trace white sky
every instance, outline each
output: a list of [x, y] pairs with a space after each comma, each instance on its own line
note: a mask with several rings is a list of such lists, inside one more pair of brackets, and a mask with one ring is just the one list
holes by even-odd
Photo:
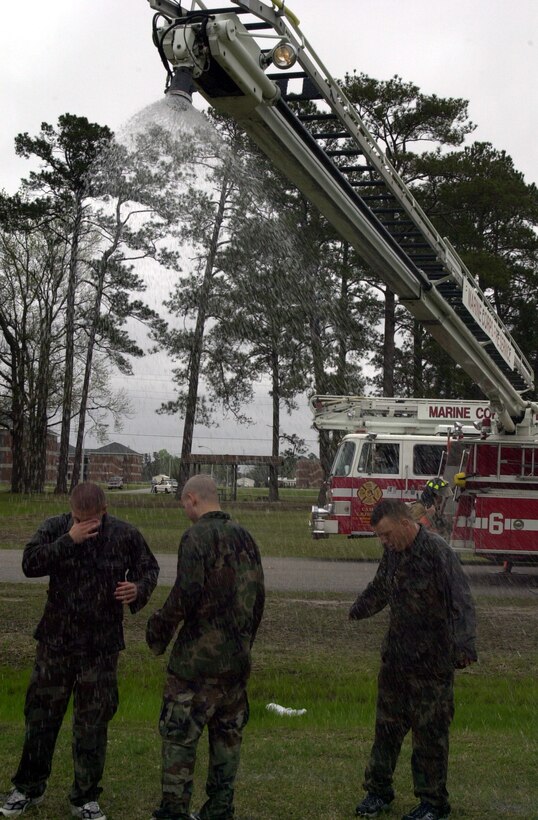
[[[384, 80], [396, 74], [417, 84], [423, 92], [468, 99], [470, 117], [478, 126], [472, 138], [491, 141], [496, 149], [506, 149], [528, 182], [538, 182], [538, 96], [535, 89], [538, 72], [538, 2], [531, 0], [385, 0], [368, 3], [363, 0], [290, 0], [288, 6], [300, 17], [302, 31], [335, 78], [355, 69]], [[3, 0], [0, 6], [0, 108], [3, 124], [0, 135], [0, 187], [13, 194], [29, 163], [14, 156], [13, 139], [18, 132], [38, 133], [42, 120], [55, 124], [59, 115], [68, 111], [117, 130], [129, 117], [161, 96], [165, 73], [151, 40], [152, 11], [144, 0], [25, 0], [20, 4]], [[153, 414], [152, 408], [172, 396], [168, 384], [148, 361], [137, 370], [136, 387], [127, 384], [138, 418], [126, 421], [124, 433], [110, 436], [141, 452], [167, 447], [174, 454], [180, 450], [179, 422]], [[198, 430], [195, 445], [216, 452], [268, 452], [270, 399], [261, 397], [254, 409], [260, 424], [242, 429], [231, 423], [212, 431]], [[286, 432], [296, 432], [316, 443], [306, 406], [300, 413], [282, 424]]]

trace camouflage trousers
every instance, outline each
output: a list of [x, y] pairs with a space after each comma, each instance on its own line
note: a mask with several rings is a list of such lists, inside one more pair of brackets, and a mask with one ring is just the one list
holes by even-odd
[[416, 675], [383, 663], [379, 674], [375, 738], [365, 776], [364, 789], [391, 800], [393, 796], [392, 778], [403, 740], [408, 731], [412, 730], [412, 754], [411, 763], [415, 796], [437, 807], [446, 806], [448, 795], [446, 787], [449, 744], [449, 727], [454, 714], [453, 691], [453, 673], [436, 676]]
[[26, 724], [24, 745], [18, 769], [11, 782], [23, 793], [32, 797], [40, 796], [45, 790], [51, 770], [53, 754], [58, 734], [72, 693], [73, 701], [72, 750], [74, 768], [74, 779], [69, 795], [72, 803], [79, 806], [96, 799], [101, 791], [99, 784], [103, 774], [106, 752], [108, 723], [114, 715], [118, 707], [117, 670], [118, 654], [95, 656], [61, 653], [39, 642], [34, 667], [26, 694], [25, 713]]
[[201, 820], [228, 820], [234, 816], [234, 783], [239, 764], [242, 732], [248, 721], [249, 707], [244, 683], [227, 684], [186, 681], [169, 674], [166, 681], [159, 727], [162, 740], [162, 804], [155, 816], [175, 820], [188, 820], [192, 791], [197, 745], [205, 725], [208, 729], [209, 761], [206, 788], [207, 799], [200, 812]]

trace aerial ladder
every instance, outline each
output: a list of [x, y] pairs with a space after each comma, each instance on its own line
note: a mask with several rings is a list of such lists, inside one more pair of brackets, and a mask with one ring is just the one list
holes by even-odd
[[[312, 202], [345, 241], [349, 242], [368, 265], [480, 388], [494, 412], [499, 433], [530, 433], [538, 407], [523, 396], [534, 387], [532, 368], [471, 274], [447, 239], [439, 234], [369, 132], [356, 110], [301, 31], [298, 19], [283, 0], [272, 0], [272, 5], [256, 0], [233, 0], [230, 7], [194, 0], [189, 11], [170, 0], [147, 0], [154, 11], [153, 38], [168, 74], [167, 93], [191, 97], [193, 89], [201, 93], [211, 106], [236, 120], [276, 167]], [[316, 112], [296, 113], [300, 101], [315, 101]]]
[[309, 404], [313, 414], [313, 427], [318, 430], [329, 430], [350, 433], [383, 433], [413, 435], [453, 436], [457, 438], [468, 436], [478, 436], [484, 425], [490, 427], [494, 415], [487, 401], [372, 397], [357, 396], [316, 395], [311, 397]]

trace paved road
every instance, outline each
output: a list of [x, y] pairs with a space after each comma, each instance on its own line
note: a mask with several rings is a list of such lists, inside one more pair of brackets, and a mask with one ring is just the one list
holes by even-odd
[[[264, 558], [264, 567], [267, 589], [277, 591], [318, 592], [339, 592], [353, 594], [364, 588], [374, 575], [377, 567], [376, 562], [329, 561], [288, 558]], [[535, 596], [538, 600], [538, 567], [516, 569], [509, 575], [502, 573], [499, 567], [469, 564], [464, 567], [472, 586], [480, 588], [482, 592], [499, 596], [510, 595]], [[46, 583], [48, 578], [26, 579], [21, 570], [22, 550], [0, 550], [0, 582], [15, 582]], [[160, 569], [159, 585], [172, 586], [176, 572], [176, 555], [157, 554]]]

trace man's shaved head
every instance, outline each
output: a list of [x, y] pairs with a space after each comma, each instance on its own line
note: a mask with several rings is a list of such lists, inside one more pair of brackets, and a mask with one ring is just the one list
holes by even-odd
[[216, 483], [210, 475], [204, 474], [198, 474], [189, 479], [184, 486], [182, 493], [182, 497], [188, 493], [196, 494], [202, 501], [218, 501], [218, 495]]
[[182, 490], [181, 499], [187, 515], [192, 521], [196, 521], [199, 517], [207, 512], [220, 510], [219, 498], [216, 484], [212, 477], [206, 474], [199, 474], [192, 477], [187, 481]]

